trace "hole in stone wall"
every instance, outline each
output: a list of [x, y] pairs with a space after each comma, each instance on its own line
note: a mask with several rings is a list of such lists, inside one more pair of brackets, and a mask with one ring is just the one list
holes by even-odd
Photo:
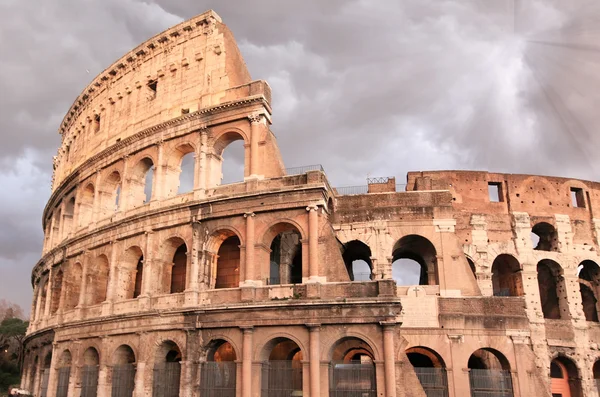
[[571, 199], [571, 203], [574, 208], [585, 208], [585, 198], [583, 189], [579, 188], [571, 188], [570, 191]]

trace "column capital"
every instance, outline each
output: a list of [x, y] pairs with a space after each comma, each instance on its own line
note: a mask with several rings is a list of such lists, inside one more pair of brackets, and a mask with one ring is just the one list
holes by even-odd
[[394, 320], [389, 320], [387, 321], [381, 321], [379, 322], [382, 327], [384, 331], [393, 331], [396, 326], [398, 323]]
[[253, 333], [254, 329], [254, 327], [252, 326], [242, 326], [238, 327], [243, 331], [244, 334], [249, 334]]
[[262, 120], [262, 116], [264, 116], [260, 113], [252, 113], [247, 116], [249, 120], [252, 124], [256, 124], [261, 122]]
[[320, 330], [321, 328], [321, 324], [319, 323], [306, 323], [305, 326], [310, 329], [308, 330], [311, 332], [316, 332]]
[[209, 131], [208, 125], [206, 123], [199, 125], [199, 130], [198, 130], [200, 134], [207, 134]]
[[314, 204], [315, 205], [310, 205], [306, 207], [306, 211], [310, 212], [311, 211], [317, 211], [319, 209], [318, 205]]
[[253, 217], [254, 217], [257, 215], [253, 212], [247, 212], [245, 213], [244, 214], [244, 218]]

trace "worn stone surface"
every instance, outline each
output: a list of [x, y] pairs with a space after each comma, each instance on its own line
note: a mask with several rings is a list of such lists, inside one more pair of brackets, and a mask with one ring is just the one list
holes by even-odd
[[[566, 372], [573, 396], [598, 396], [594, 378], [600, 378], [600, 328], [598, 321], [600, 213], [600, 183], [571, 179], [465, 171], [409, 172], [406, 191], [396, 191], [395, 179], [382, 178], [371, 183], [364, 194], [348, 194], [332, 189], [324, 173], [318, 170], [287, 174], [270, 127], [271, 118], [270, 89], [265, 81], [252, 81], [230, 31], [211, 10], [158, 35], [131, 51], [100, 75], [77, 98], [60, 127], [62, 142], [55, 164], [53, 192], [43, 215], [45, 239], [42, 257], [32, 270], [33, 299], [22, 386], [35, 394], [80, 396], [88, 386], [85, 376], [92, 371], [100, 397], [109, 396], [121, 369], [131, 364], [135, 397], [161, 395], [157, 388], [176, 381], [182, 396], [200, 396], [210, 379], [230, 379], [237, 396], [261, 396], [269, 360], [289, 360], [294, 377], [285, 384], [312, 397], [349, 387], [372, 392], [369, 396], [426, 396], [419, 377], [430, 366], [450, 397], [468, 396], [476, 369], [501, 370], [512, 382], [513, 396], [550, 396], [552, 360]], [[221, 153], [233, 140], [245, 141], [244, 182], [221, 186]], [[416, 261], [421, 270], [416, 285], [403, 285], [393, 276], [404, 271], [404, 260]], [[186, 154], [193, 157], [193, 188], [184, 193], [181, 186], [182, 162]], [[359, 360], [367, 370], [364, 378], [342, 375], [345, 367]], [[233, 364], [217, 376], [207, 372], [211, 361]], [[164, 367], [177, 362], [178, 377], [165, 378]], [[369, 268], [366, 276], [359, 271], [358, 262]]]

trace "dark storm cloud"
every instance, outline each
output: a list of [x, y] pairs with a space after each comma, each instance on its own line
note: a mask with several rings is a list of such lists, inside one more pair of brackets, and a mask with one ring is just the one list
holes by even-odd
[[[600, 80], [600, 40], [600, 6], [588, 0], [498, 0], [311, 1], [287, 2], [273, 0], [233, 1], [48, 0], [41, 2], [6, 0], [0, 4], [0, 130], [4, 136], [0, 150], [0, 186], [4, 187], [0, 202], [0, 270], [15, 275], [16, 280], [0, 280], [0, 294], [14, 295], [19, 303], [28, 308], [30, 293], [26, 283], [41, 246], [41, 211], [49, 195], [51, 158], [60, 142], [56, 129], [72, 102], [90, 80], [128, 50], [163, 29], [213, 7], [233, 31], [254, 79], [267, 79], [273, 88], [274, 129], [287, 166], [322, 163], [334, 185], [364, 184], [364, 177], [395, 175], [401, 181], [408, 170], [473, 168], [507, 172], [550, 174], [598, 180]], [[234, 180], [242, 162], [232, 161], [224, 179]], [[240, 149], [225, 152], [225, 158], [240, 156]]]

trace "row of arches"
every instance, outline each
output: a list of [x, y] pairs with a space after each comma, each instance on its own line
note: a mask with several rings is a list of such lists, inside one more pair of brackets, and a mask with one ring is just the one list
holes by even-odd
[[[200, 186], [198, 164], [200, 157], [196, 143], [189, 142], [176, 145], [164, 153], [156, 146], [123, 161], [102, 172], [98, 177], [92, 178], [84, 182], [57, 205], [47, 219], [45, 234], [45, 250], [58, 244], [79, 228], [87, 226], [92, 222], [112, 216], [116, 211], [125, 211], [142, 206], [155, 199], [163, 199], [190, 192]], [[209, 152], [203, 155], [206, 160], [205, 167], [210, 174], [204, 184], [211, 187], [222, 184], [244, 181], [244, 136], [237, 132], [227, 132], [214, 142]]]

